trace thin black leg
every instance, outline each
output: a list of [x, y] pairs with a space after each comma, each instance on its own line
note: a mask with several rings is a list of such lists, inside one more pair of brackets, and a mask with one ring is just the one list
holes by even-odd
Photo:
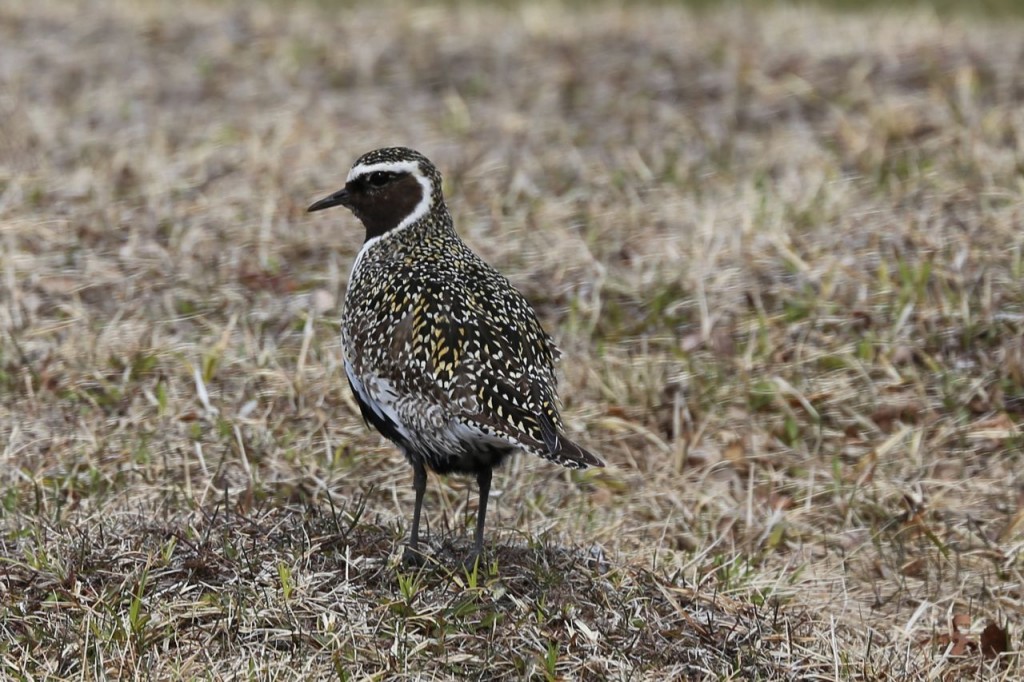
[[473, 550], [467, 560], [467, 564], [470, 569], [478, 557], [482, 554], [484, 530], [487, 508], [492, 477], [492, 473], [491, 469], [484, 469], [477, 473], [477, 478], [479, 490], [479, 498], [478, 511]]
[[426, 470], [422, 462], [415, 458], [411, 458], [414, 474], [414, 480], [415, 502], [410, 539], [403, 555], [403, 563], [408, 564], [421, 564], [423, 558], [418, 549], [420, 517], [423, 499], [426, 487]]

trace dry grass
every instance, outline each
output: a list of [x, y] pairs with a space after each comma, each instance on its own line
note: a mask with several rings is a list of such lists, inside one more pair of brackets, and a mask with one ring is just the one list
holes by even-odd
[[[1020, 20], [940, 19], [926, 13], [833, 15], [819, 10], [712, 11], [696, 15], [674, 6], [571, 11], [555, 6], [348, 9], [312, 5], [14, 1], [0, 5], [0, 678], [441, 679], [1019, 679], [1024, 670], [1015, 648], [1024, 631], [1024, 483], [1021, 462], [1024, 397], [1024, 56]], [[527, 293], [565, 351], [563, 394], [575, 435], [612, 465], [580, 476], [519, 457], [496, 477], [490, 565], [475, 577], [453, 569], [467, 544], [474, 496], [467, 481], [432, 477], [426, 507], [434, 564], [417, 574], [395, 566], [411, 506], [410, 470], [396, 452], [363, 426], [340, 375], [336, 306], [362, 231], [348, 215], [306, 216], [304, 206], [339, 185], [352, 159], [372, 146], [412, 144], [439, 163], [462, 235]], [[1006, 647], [981, 632], [992, 622], [1010, 633]]]

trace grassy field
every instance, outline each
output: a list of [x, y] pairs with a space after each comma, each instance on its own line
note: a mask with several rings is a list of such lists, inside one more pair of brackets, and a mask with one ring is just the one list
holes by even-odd
[[[315, 4], [3, 1], [0, 18], [0, 679], [48, 679], [1013, 680], [1024, 676], [1017, 645], [1024, 635], [1024, 439], [1024, 19], [905, 12], [832, 13], [823, 9], [688, 9], [674, 4], [595, 8], [382, 5], [374, 9]], [[474, 524], [475, 485], [431, 475], [425, 509], [432, 564], [417, 572], [397, 565], [412, 506], [411, 471], [398, 452], [363, 425], [340, 370], [339, 303], [363, 229], [343, 211], [307, 216], [305, 206], [338, 187], [358, 154], [386, 143], [414, 146], [438, 163], [461, 235], [526, 294], [563, 350], [561, 391], [571, 435], [610, 464], [579, 475], [519, 456], [495, 476], [487, 566], [472, 576], [458, 568]]]

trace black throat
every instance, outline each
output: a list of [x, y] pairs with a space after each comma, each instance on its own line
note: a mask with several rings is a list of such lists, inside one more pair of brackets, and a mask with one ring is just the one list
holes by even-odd
[[394, 229], [413, 212], [423, 199], [423, 188], [413, 175], [404, 175], [382, 187], [372, 187], [361, 179], [351, 182], [347, 188], [350, 194], [350, 208], [355, 216], [363, 223], [366, 231], [365, 239], [369, 240], [382, 235]]

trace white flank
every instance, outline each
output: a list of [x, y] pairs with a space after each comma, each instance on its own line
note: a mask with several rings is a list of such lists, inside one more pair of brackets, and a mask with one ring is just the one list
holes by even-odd
[[408, 440], [412, 440], [411, 435], [406, 428], [398, 413], [399, 396], [390, 381], [378, 377], [370, 376], [365, 384], [356, 373], [346, 357], [344, 364], [346, 373], [360, 399], [381, 419], [392, 422], [400, 434]]

